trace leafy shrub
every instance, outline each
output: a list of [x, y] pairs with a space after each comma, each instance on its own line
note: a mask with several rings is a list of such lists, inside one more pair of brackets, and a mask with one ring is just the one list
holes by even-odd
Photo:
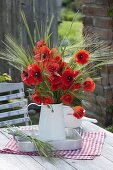
[[61, 16], [62, 20], [68, 21], [72, 21], [74, 16], [74, 12], [72, 10], [65, 8], [64, 7], [61, 11]]
[[0, 83], [9, 81], [13, 80], [10, 78], [12, 77], [7, 74], [8, 73], [3, 73], [5, 74], [0, 75]]
[[61, 16], [62, 20], [68, 21], [72, 21], [75, 15], [75, 20], [78, 21], [80, 21], [82, 18], [82, 14], [81, 13], [77, 13], [77, 14], [71, 10], [67, 8], [63, 8], [61, 11]]
[[69, 6], [70, 3], [74, 1], [72, 0], [62, 0], [62, 6], [66, 6], [64, 7]]
[[63, 40], [64, 38], [64, 36], [68, 42], [69, 41], [71, 43], [75, 42], [79, 42], [82, 41], [82, 22], [78, 21], [73, 23], [71, 30], [70, 28], [70, 30], [68, 35], [67, 36], [68, 37], [65, 37], [66, 35], [67, 34], [67, 30], [69, 30], [70, 26], [72, 23], [71, 21], [63, 21], [59, 26], [59, 31], [58, 29], [59, 35], [59, 39]]
[[75, 0], [69, 4], [69, 8], [74, 11], [78, 11], [77, 10], [81, 11], [82, 9], [83, 2], [81, 0], [77, 1], [79, 0]]
[[62, 0], [62, 6], [65, 7], [66, 7], [74, 11], [80, 10], [81, 12], [81, 8], [83, 4], [83, 1], [81, 0], [77, 1], [79, 0]]

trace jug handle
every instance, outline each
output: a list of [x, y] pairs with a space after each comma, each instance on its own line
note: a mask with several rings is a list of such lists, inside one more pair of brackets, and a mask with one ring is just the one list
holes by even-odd
[[35, 103], [31, 103], [27, 105], [27, 109], [28, 108], [30, 107], [28, 106], [35, 105], [39, 107], [41, 107], [41, 105]]

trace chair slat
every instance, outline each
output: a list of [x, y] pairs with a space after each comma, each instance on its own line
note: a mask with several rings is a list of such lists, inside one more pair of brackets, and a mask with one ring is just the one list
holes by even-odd
[[[0, 127], [5, 126], [9, 124], [10, 125], [21, 123], [23, 123], [24, 122], [27, 126], [29, 123], [29, 119], [30, 119], [28, 115], [27, 101], [28, 100], [23, 97], [25, 97], [24, 92], [24, 85], [21, 81], [21, 83], [0, 83]], [[19, 115], [21, 115], [21, 119], [20, 117]], [[9, 101], [10, 100], [12, 101]], [[16, 117], [13, 117], [14, 116]], [[9, 119], [11, 120], [8, 120]]]
[[24, 89], [24, 87], [23, 83], [0, 83], [0, 93], [11, 91], [22, 89]]
[[29, 117], [24, 117], [26, 118], [20, 118], [11, 120], [5, 121], [0, 122], [0, 127], [6, 126], [9, 125], [17, 124], [27, 122], [29, 122]]
[[2, 96], [0, 96], [0, 101], [3, 101], [13, 99], [20, 98], [25, 96], [24, 93], [25, 92], [21, 92], [19, 93], [13, 94]]
[[23, 100], [21, 100], [14, 102], [6, 104], [4, 104], [0, 105], [0, 110], [12, 108], [17, 107], [25, 107], [23, 106], [27, 105], [27, 100], [25, 99]]
[[4, 118], [13, 116], [20, 115], [24, 114], [28, 112], [28, 109], [27, 108], [23, 108], [23, 109], [11, 111], [2, 113], [0, 113], [0, 118]]

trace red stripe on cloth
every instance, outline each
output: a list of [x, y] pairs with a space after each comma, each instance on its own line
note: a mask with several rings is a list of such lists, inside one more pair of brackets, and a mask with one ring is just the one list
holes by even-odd
[[[88, 159], [86, 160], [90, 159], [94, 159], [96, 157], [94, 156], [99, 156], [101, 153], [105, 137], [105, 133], [103, 132], [84, 132], [82, 136], [83, 141], [82, 142], [82, 148], [77, 150], [71, 150], [57, 151], [55, 152], [56, 156], [59, 155], [63, 156], [64, 158], [71, 159], [84, 159], [82, 160]], [[10, 139], [9, 141], [3, 149], [4, 150], [0, 150], [0, 153], [18, 154], [25, 155], [30, 155], [35, 156], [39, 154], [36, 152], [20, 152], [16, 144], [16, 141], [14, 139]]]

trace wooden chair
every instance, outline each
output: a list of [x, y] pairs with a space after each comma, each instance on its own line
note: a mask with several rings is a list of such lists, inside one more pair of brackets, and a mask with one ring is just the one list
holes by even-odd
[[20, 83], [0, 83], [0, 127], [3, 127], [7, 125], [11, 125], [25, 123], [27, 126], [29, 123], [29, 121], [30, 119], [28, 115], [27, 101], [28, 100], [24, 98], [25, 94], [24, 93], [24, 86], [22, 82]]

